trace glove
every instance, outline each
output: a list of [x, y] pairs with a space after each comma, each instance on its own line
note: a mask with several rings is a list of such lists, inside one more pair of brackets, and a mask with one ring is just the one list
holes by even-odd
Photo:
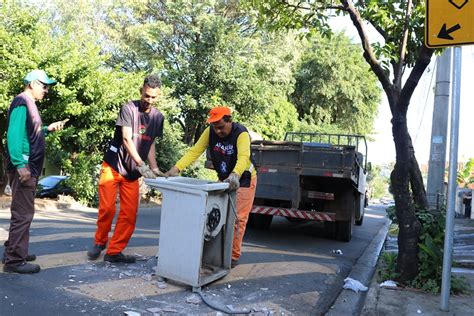
[[167, 171], [164, 175], [166, 178], [170, 177], [174, 177], [178, 175], [180, 171], [176, 166], [173, 166], [172, 168]]
[[240, 179], [239, 175], [233, 172], [227, 178], [222, 181], [225, 182], [229, 183], [229, 190], [237, 190], [240, 186], [239, 177]]
[[155, 168], [152, 169], [152, 170], [155, 175], [159, 177], [163, 177], [164, 175], [164, 173], [157, 167]]
[[146, 163], [143, 162], [143, 163], [137, 166], [137, 169], [143, 177], [152, 179], [156, 178], [155, 174]]

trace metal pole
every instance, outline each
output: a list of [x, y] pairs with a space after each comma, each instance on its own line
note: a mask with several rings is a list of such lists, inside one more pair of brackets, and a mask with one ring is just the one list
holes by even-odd
[[459, 127], [460, 97], [461, 62], [461, 47], [454, 47], [453, 76], [452, 94], [451, 115], [450, 153], [449, 168], [448, 205], [446, 213], [446, 219], [444, 247], [442, 279], [441, 296], [441, 303], [440, 307], [442, 311], [449, 311], [449, 300], [451, 281], [451, 272], [452, 258], [453, 242], [454, 220], [457, 182], [458, 146]]
[[430, 148], [429, 165], [427, 181], [427, 198], [429, 206], [439, 208], [439, 195], [444, 193], [444, 181], [446, 162], [446, 152], [448, 129], [449, 108], [450, 98], [452, 49], [446, 49], [441, 56], [437, 57], [436, 74], [436, 84], [432, 123], [431, 143]]

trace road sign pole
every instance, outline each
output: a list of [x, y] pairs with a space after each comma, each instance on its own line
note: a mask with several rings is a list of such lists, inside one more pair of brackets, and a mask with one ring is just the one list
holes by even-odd
[[456, 199], [457, 179], [458, 150], [460, 102], [461, 70], [461, 47], [454, 47], [453, 74], [452, 95], [451, 112], [451, 123], [450, 146], [449, 173], [448, 202], [447, 206], [444, 244], [443, 267], [442, 276], [441, 299], [440, 307], [442, 311], [449, 311], [449, 299], [451, 283], [451, 272], [453, 243], [454, 221], [455, 203]]

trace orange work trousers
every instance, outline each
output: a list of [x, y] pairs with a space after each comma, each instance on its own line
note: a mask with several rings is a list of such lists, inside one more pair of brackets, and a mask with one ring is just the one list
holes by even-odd
[[122, 176], [109, 165], [104, 162], [102, 164], [98, 188], [99, 194], [99, 204], [97, 224], [97, 230], [95, 236], [95, 243], [101, 245], [106, 245], [108, 241], [108, 237], [116, 211], [116, 201], [117, 191], [119, 192], [120, 200], [120, 209], [113, 234], [108, 246], [106, 254], [113, 255], [120, 253], [127, 245], [135, 229], [139, 200], [139, 184], [138, 180], [129, 180]]
[[241, 255], [241, 251], [242, 243], [246, 227], [250, 212], [252, 208], [256, 190], [257, 182], [257, 178], [256, 176], [251, 179], [250, 187], [241, 187], [237, 190], [236, 199], [237, 217], [235, 222], [234, 231], [234, 237], [232, 251], [232, 260], [238, 260]]

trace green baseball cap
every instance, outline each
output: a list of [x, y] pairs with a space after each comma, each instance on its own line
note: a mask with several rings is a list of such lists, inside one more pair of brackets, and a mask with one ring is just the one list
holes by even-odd
[[33, 81], [37, 80], [47, 85], [53, 85], [57, 83], [57, 81], [53, 79], [49, 78], [45, 71], [41, 70], [33, 70], [26, 75], [24, 79], [24, 83], [27, 84]]

